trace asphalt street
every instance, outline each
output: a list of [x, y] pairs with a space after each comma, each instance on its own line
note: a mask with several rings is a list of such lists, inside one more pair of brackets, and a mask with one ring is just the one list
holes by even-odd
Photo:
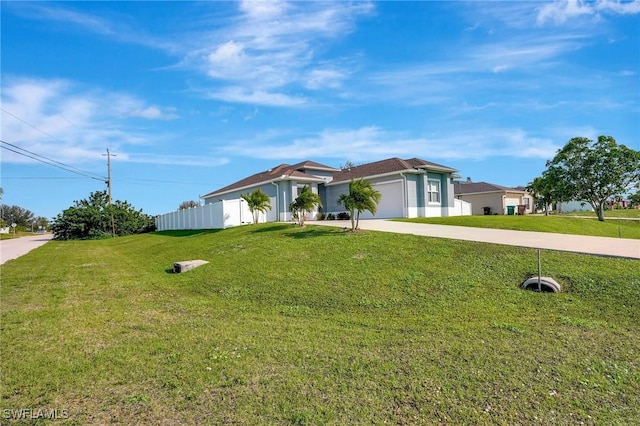
[[41, 235], [27, 236], [4, 240], [0, 240], [0, 266], [10, 260], [15, 259], [45, 244], [53, 238], [53, 234], [43, 234]]

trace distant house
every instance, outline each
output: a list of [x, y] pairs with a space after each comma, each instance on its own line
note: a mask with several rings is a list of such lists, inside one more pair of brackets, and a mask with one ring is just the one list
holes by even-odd
[[[349, 182], [353, 179], [365, 178], [382, 196], [375, 216], [364, 212], [360, 218], [391, 218], [441, 216], [453, 216], [464, 210], [454, 196], [453, 179], [456, 169], [417, 158], [406, 159], [390, 158], [380, 161], [339, 169], [311, 161], [304, 161], [293, 165], [281, 164], [270, 169], [259, 172], [202, 196], [205, 204], [200, 212], [193, 209], [161, 215], [157, 221], [158, 229], [189, 229], [194, 226], [201, 227], [224, 228], [250, 222], [252, 217], [240, 195], [259, 189], [270, 197], [272, 209], [259, 217], [259, 222], [291, 221], [292, 217], [289, 205], [298, 195], [305, 185], [309, 185], [312, 191], [320, 196], [323, 206], [321, 210], [324, 214], [336, 214], [346, 210], [336, 202], [341, 194], [348, 193]], [[319, 211], [311, 211], [307, 219], [315, 219]], [[183, 219], [183, 215], [190, 215], [194, 218]]]
[[585, 201], [571, 201], [565, 202], [555, 204], [554, 206], [558, 213], [575, 212], [591, 212], [594, 210], [589, 203]]
[[472, 207], [472, 214], [477, 215], [496, 214], [500, 215], [513, 214], [528, 214], [534, 212], [534, 200], [532, 195], [527, 192], [525, 188], [521, 187], [517, 188], [510, 188], [495, 184], [484, 182], [474, 182], [469, 178], [465, 181], [454, 181], [454, 193], [456, 198], [471, 203]]

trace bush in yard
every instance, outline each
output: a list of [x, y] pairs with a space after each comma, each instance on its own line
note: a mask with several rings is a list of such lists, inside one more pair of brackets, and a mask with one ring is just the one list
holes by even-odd
[[120, 236], [155, 231], [155, 225], [154, 218], [137, 210], [127, 202], [117, 200], [109, 206], [107, 191], [92, 192], [87, 200], [74, 201], [74, 205], [66, 209], [55, 218], [51, 227], [55, 239], [61, 240], [106, 238], [112, 236]]
[[337, 220], [350, 220], [351, 217], [349, 213], [347, 212], [341, 212], [337, 214]]

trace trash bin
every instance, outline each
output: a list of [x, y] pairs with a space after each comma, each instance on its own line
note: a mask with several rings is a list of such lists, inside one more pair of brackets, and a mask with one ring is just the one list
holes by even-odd
[[518, 215], [525, 215], [526, 213], [526, 205], [518, 205]]
[[515, 213], [515, 206], [507, 206], [507, 214], [510, 215], [514, 215]]
[[484, 213], [484, 215], [491, 215], [491, 207], [483, 207]]

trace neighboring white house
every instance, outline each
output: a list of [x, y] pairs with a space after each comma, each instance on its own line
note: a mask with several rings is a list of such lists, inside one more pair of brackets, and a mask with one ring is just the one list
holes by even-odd
[[311, 161], [306, 161], [292, 165], [282, 164], [268, 170], [260, 172], [204, 195], [204, 206], [158, 216], [156, 220], [158, 230], [224, 228], [250, 222], [251, 214], [241, 198], [241, 194], [249, 193], [259, 188], [270, 197], [272, 209], [258, 218], [260, 222], [288, 221], [293, 218], [289, 206], [305, 185], [309, 185], [312, 191], [320, 196], [323, 207], [317, 211], [310, 212], [307, 219], [315, 219], [319, 212], [336, 214], [346, 210], [336, 202], [340, 195], [348, 192], [349, 182], [353, 179], [365, 178], [382, 194], [376, 215], [362, 214], [360, 218], [397, 218], [410, 217], [453, 216], [469, 210], [468, 206], [456, 202], [453, 189], [453, 180], [455, 169], [416, 158], [408, 159], [391, 158], [342, 170]]
[[568, 202], [565, 202], [557, 204], [556, 208], [559, 213], [579, 211], [577, 212], [591, 212], [594, 210], [589, 203], [584, 201], [572, 201]]

